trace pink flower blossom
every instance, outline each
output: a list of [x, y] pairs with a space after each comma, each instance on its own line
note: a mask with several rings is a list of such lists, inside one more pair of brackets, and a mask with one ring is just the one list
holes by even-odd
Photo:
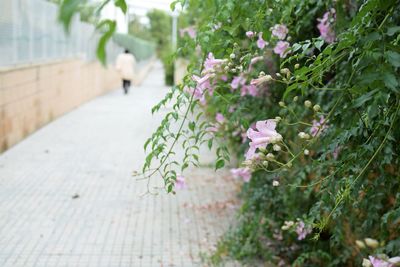
[[256, 86], [252, 84], [248, 84], [250, 85], [245, 85], [241, 87], [241, 96], [249, 95], [253, 96], [257, 96], [258, 95], [258, 91]]
[[205, 71], [215, 71], [215, 69], [216, 67], [221, 65], [221, 64], [226, 61], [222, 59], [215, 59], [214, 54], [210, 52], [208, 55], [208, 56], [204, 63]]
[[263, 60], [264, 57], [262, 56], [259, 56], [252, 58], [250, 62], [248, 70], [249, 70], [249, 72], [253, 69], [253, 65], [262, 60]]
[[222, 75], [221, 74], [220, 79], [225, 82], [228, 80], [228, 76], [226, 75]]
[[283, 24], [276, 24], [272, 29], [272, 35], [276, 37], [281, 40], [285, 39], [286, 36], [288, 32], [288, 28]]
[[330, 21], [330, 17], [331, 18], [334, 20], [336, 17], [335, 9], [331, 9], [331, 11], [326, 12], [321, 19], [318, 19], [319, 23], [317, 26], [318, 30], [319, 29], [321, 37], [328, 43], [333, 43], [335, 40], [335, 33], [332, 27], [332, 25]]
[[225, 116], [224, 118], [223, 114], [219, 113], [217, 113], [215, 118], [217, 122], [221, 124], [225, 122]]
[[255, 36], [255, 32], [251, 31], [247, 31], [246, 34], [247, 37], [250, 38], [254, 37]]
[[194, 39], [196, 36], [196, 31], [194, 27], [193, 26], [189, 26], [189, 27], [178, 30], [180, 31], [180, 36], [183, 37], [184, 37], [185, 33], [187, 33], [188, 34], [190, 38]]
[[312, 232], [312, 229], [305, 227], [305, 225], [303, 221], [299, 221], [296, 228], [296, 232], [298, 235], [298, 240], [302, 240], [305, 239], [306, 236]]
[[245, 84], [246, 80], [243, 76], [237, 76], [233, 77], [231, 84], [231, 88], [234, 90], [238, 89], [240, 87], [238, 86], [243, 86]]
[[259, 36], [258, 39], [257, 43], [257, 47], [261, 49], [265, 49], [263, 48], [268, 44], [267, 42], [263, 40], [262, 34], [264, 33], [260, 32], [258, 36]]
[[373, 256], [369, 256], [370, 261], [373, 267], [395, 267], [397, 263], [400, 263], [400, 257], [394, 257], [387, 260], [388, 261]]
[[230, 170], [231, 174], [236, 178], [242, 178], [244, 182], [249, 182], [251, 178], [251, 170], [247, 167], [243, 168], [232, 169]]
[[219, 130], [217, 126], [213, 125], [209, 126], [211, 127], [206, 128], [206, 131], [210, 133], [211, 134], [217, 133]]
[[274, 48], [274, 52], [275, 54], [279, 54], [281, 58], [285, 58], [289, 51], [288, 51], [290, 44], [288, 42], [284, 41], [278, 41], [275, 47]]
[[251, 159], [255, 156], [256, 148], [265, 148], [269, 144], [275, 141], [282, 140], [282, 136], [275, 130], [276, 126], [276, 121], [272, 119], [262, 121], [258, 121], [256, 124], [256, 130], [249, 128], [247, 132], [247, 136], [251, 141], [249, 145], [249, 149], [246, 154], [246, 159]]
[[337, 160], [338, 157], [341, 150], [342, 149], [338, 146], [336, 147], [335, 148], [332, 154], [334, 159]]
[[179, 190], [184, 189], [187, 187], [185, 181], [185, 177], [182, 175], [177, 175], [175, 183], [175, 188]]
[[193, 95], [193, 98], [200, 101], [201, 104], [205, 105], [206, 103], [205, 94], [204, 96], [204, 91], [198, 88], [199, 87], [193, 88], [189, 87], [185, 87], [184, 90], [184, 91], [190, 95]]
[[326, 124], [324, 117], [325, 116], [321, 116], [319, 122], [315, 120], [313, 120], [313, 125], [310, 129], [310, 134], [314, 137], [318, 135], [324, 130], [328, 127]]

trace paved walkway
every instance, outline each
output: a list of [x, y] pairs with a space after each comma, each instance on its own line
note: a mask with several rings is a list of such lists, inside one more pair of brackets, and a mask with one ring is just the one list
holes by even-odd
[[163, 86], [162, 68], [158, 62], [140, 88], [133, 88], [128, 96], [124, 96], [120, 90], [98, 98], [65, 115], [32, 135], [0, 156], [0, 267], [35, 266], [105, 267], [148, 266], [201, 266], [199, 254], [213, 247], [217, 238], [227, 227], [233, 213], [236, 186], [225, 172], [215, 174], [212, 170], [206, 169], [193, 170], [188, 176], [188, 189], [175, 195], [168, 195], [162, 192], [156, 196], [148, 195], [141, 197], [146, 188], [146, 182], [136, 180], [131, 175], [132, 171], [140, 168], [144, 157], [143, 144], [161, 120], [160, 116], [152, 117], [149, 109], [161, 99], [168, 89]]

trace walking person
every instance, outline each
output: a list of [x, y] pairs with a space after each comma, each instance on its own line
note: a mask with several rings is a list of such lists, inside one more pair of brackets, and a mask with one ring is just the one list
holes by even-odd
[[134, 56], [130, 53], [128, 49], [125, 49], [124, 53], [122, 53], [117, 57], [116, 64], [116, 68], [118, 72], [119, 72], [122, 79], [122, 82], [124, 93], [127, 94], [131, 85], [131, 82], [134, 78], [134, 68], [136, 61]]

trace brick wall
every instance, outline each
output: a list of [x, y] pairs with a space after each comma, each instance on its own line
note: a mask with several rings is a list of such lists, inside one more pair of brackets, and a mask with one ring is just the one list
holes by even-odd
[[98, 62], [87, 63], [77, 59], [58, 62], [27, 66], [10, 69], [0, 70], [0, 153], [4, 151], [47, 123], [89, 100], [118, 87], [121, 82], [117, 74], [111, 67], [108, 69], [103, 68]]

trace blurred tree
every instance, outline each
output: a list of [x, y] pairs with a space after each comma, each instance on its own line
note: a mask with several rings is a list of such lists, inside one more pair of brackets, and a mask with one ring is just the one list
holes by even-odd
[[141, 24], [140, 17], [136, 15], [132, 15], [130, 18], [129, 24], [128, 27], [128, 32], [129, 34], [142, 39], [150, 41], [154, 41], [154, 39], [150, 31], [149, 26], [142, 23]]

